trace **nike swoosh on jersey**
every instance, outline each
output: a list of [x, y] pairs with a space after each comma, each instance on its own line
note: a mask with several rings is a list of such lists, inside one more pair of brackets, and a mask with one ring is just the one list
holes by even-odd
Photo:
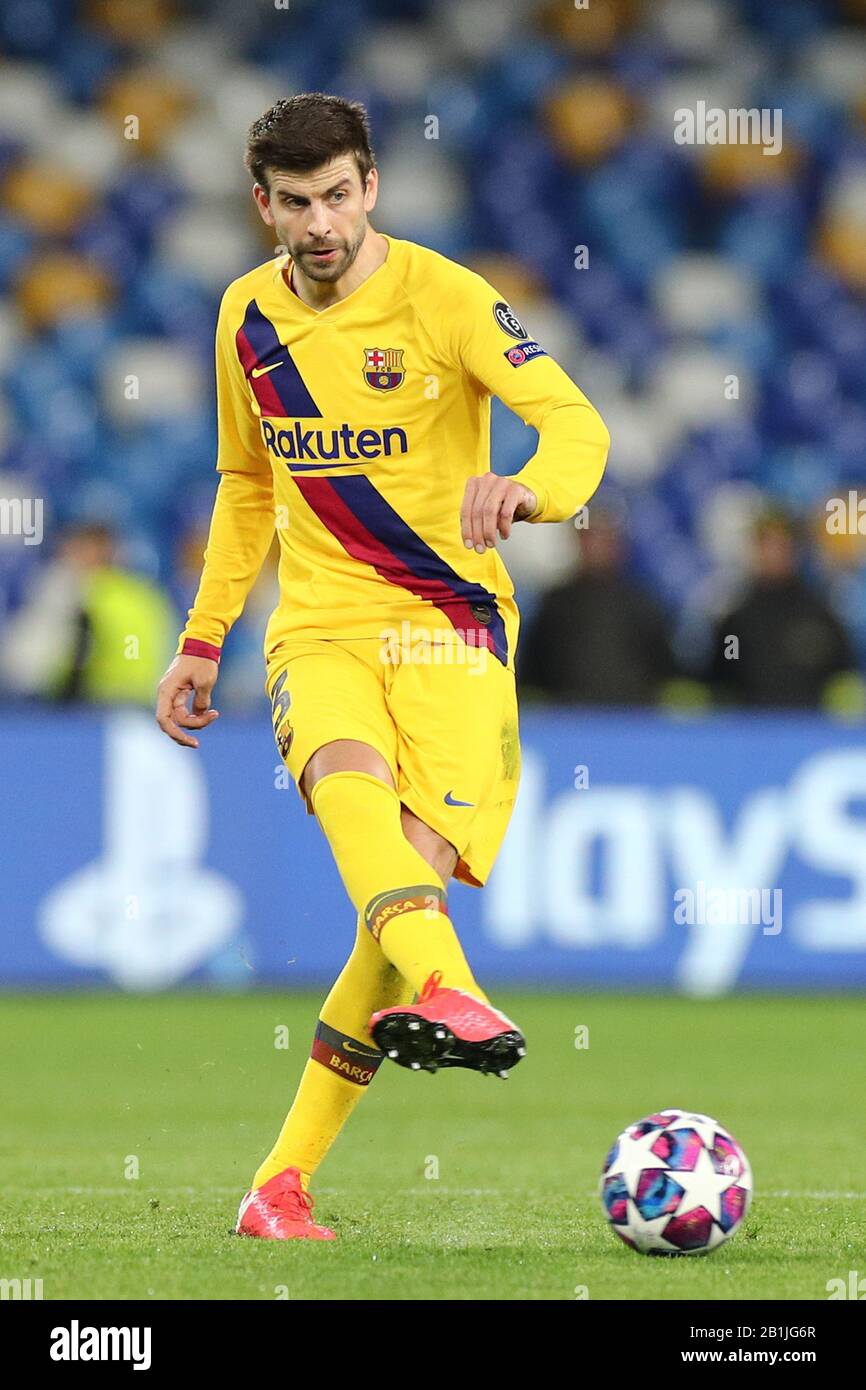
[[462, 807], [471, 807], [475, 804], [454, 799], [452, 791], [449, 791], [444, 798], [444, 803], [449, 806]]
[[[263, 315], [256, 301], [250, 300], [243, 323], [235, 336], [236, 351], [244, 371], [247, 375], [263, 417], [321, 417], [321, 413], [303, 381], [287, 347], [281, 340], [272, 322]], [[279, 361], [279, 375], [267, 371], [264, 376], [272, 376], [272, 381], [252, 374], [262, 363], [271, 363], [276, 353], [281, 354]]]
[[279, 361], [267, 367], [254, 367], [251, 374], [253, 378], [258, 378], [274, 370], [279, 366], [284, 365], [283, 361]]
[[371, 1049], [370, 1050], [352, 1045], [349, 1040], [344, 1038], [342, 1042], [343, 1050], [366, 1056], [374, 1056], [378, 1055]]

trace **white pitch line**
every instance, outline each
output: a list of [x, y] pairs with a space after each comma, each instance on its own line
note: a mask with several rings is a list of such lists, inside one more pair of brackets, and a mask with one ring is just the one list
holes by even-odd
[[[207, 1197], [243, 1195], [241, 1183], [235, 1186], [210, 1186], [206, 1188], [190, 1186], [166, 1186], [143, 1183], [140, 1178], [122, 1186], [53, 1186], [40, 1185], [40, 1190], [78, 1195], [136, 1195], [136, 1182], [140, 1185], [137, 1195], [183, 1195]], [[434, 1178], [421, 1185], [407, 1188], [392, 1189], [384, 1195], [399, 1196], [423, 1195], [432, 1192], [455, 1196], [490, 1197], [510, 1198], [523, 1195], [523, 1189], [501, 1189], [443, 1186]], [[753, 1195], [761, 1199], [866, 1200], [866, 1191], [806, 1191], [784, 1190], [767, 1192], [758, 1188]], [[346, 1189], [329, 1186], [316, 1186], [316, 1193], [326, 1196], [348, 1196]], [[584, 1200], [597, 1199], [598, 1193], [594, 1191], [582, 1194]]]
[[40, 1191], [61, 1194], [102, 1196], [135, 1195], [151, 1197], [173, 1195], [227, 1196], [238, 1193], [243, 1197], [242, 1184], [232, 1187], [210, 1187], [206, 1189], [190, 1186], [165, 1186], [147, 1183], [138, 1180], [132, 1180], [123, 1186], [53, 1186], [41, 1184]]
[[801, 1192], [791, 1191], [783, 1191], [763, 1193], [758, 1190], [756, 1195], [759, 1196], [784, 1199], [785, 1198], [805, 1198], [819, 1200], [836, 1200], [843, 1199], [866, 1200], [866, 1192], [848, 1191], [830, 1191], [826, 1192], [816, 1191]]
[[[866, 1192], [850, 1191], [799, 1191], [787, 1190], [766, 1192], [758, 1188], [753, 1190], [753, 1197], [757, 1199], [794, 1199], [837, 1200], [848, 1199], [855, 1200], [866, 1200]], [[588, 1196], [594, 1196], [598, 1194], [584, 1194]]]
[[[866, 1200], [866, 1192], [848, 1191], [832, 1191], [824, 1192], [808, 1191], [804, 1192], [792, 1191], [764, 1191], [759, 1188], [753, 1190], [753, 1197], [760, 1200], [771, 1199], [848, 1200]], [[598, 1194], [586, 1194], [592, 1196]]]
[[[168, 1186], [143, 1182], [139, 1179], [122, 1186], [91, 1186], [41, 1185], [39, 1190], [78, 1195], [170, 1195], [225, 1196], [239, 1193], [243, 1196], [242, 1183], [232, 1187], [218, 1186], [199, 1187], [187, 1186]], [[522, 1195], [518, 1192], [504, 1193], [501, 1189], [452, 1187], [441, 1185], [436, 1179], [431, 1179], [422, 1186], [407, 1188], [393, 1189], [389, 1195], [420, 1195], [434, 1190], [441, 1194], [468, 1196], [491, 1196]], [[316, 1185], [316, 1193], [332, 1196], [344, 1194], [346, 1189]]]

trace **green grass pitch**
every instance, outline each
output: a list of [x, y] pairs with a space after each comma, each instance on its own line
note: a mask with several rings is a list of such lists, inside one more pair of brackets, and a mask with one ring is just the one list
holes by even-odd
[[[866, 1270], [864, 1095], [866, 1091], [866, 1016], [860, 999], [741, 997], [705, 1002], [658, 997], [496, 993], [496, 1002], [524, 1026], [530, 1052], [507, 1082], [458, 1071], [416, 1075], [385, 1063], [315, 1180], [316, 1214], [339, 1232], [337, 1243], [270, 1243], [236, 1239], [230, 1233], [239, 1200], [281, 1122], [306, 1057], [320, 997], [312, 994], [174, 995], [146, 998], [105, 995], [7, 996], [2, 1003], [0, 1277], [42, 1279], [44, 1298], [572, 1300], [583, 1287], [591, 1299], [827, 1299], [827, 1280]], [[598, 1172], [610, 1142], [625, 1124], [666, 1105], [710, 1112], [737, 1135], [752, 1161], [757, 1193], [745, 1225], [729, 1244], [705, 1259], [651, 1260], [626, 1249], [604, 1224], [595, 1192]], [[577, 1026], [589, 1028], [588, 1048], [575, 1048]], [[288, 1051], [274, 1046], [280, 1026], [289, 1030]]]

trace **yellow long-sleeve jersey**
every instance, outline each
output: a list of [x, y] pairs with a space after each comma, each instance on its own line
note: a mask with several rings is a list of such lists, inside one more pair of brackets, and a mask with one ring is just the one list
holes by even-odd
[[446, 628], [479, 643], [510, 666], [516, 617], [511, 580], [495, 548], [481, 554], [464, 547], [459, 514], [468, 478], [489, 472], [490, 398], [495, 395], [540, 433], [537, 451], [515, 477], [534, 491], [538, 504], [531, 521], [565, 520], [590, 498], [602, 477], [610, 437], [598, 413], [568, 376], [529, 335], [499, 293], [475, 273], [413, 242], [389, 237], [386, 261], [347, 297], [317, 312], [290, 288], [291, 259], [285, 256], [263, 264], [229, 285], [221, 303], [216, 340], [220, 480], [199, 589], [177, 650], [216, 653], [239, 613], [277, 530], [280, 544], [279, 602], [266, 630], [265, 657], [289, 636], [374, 637], [403, 620], [431, 630]]

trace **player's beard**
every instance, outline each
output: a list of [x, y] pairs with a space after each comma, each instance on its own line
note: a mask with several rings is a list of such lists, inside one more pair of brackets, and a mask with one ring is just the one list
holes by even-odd
[[307, 248], [296, 255], [292, 252], [293, 258], [307, 277], [312, 280], [320, 282], [333, 282], [342, 277], [352, 265], [358, 254], [366, 234], [366, 227], [351, 241], [338, 244], [337, 252], [332, 261], [320, 264], [308, 253], [311, 248]]

